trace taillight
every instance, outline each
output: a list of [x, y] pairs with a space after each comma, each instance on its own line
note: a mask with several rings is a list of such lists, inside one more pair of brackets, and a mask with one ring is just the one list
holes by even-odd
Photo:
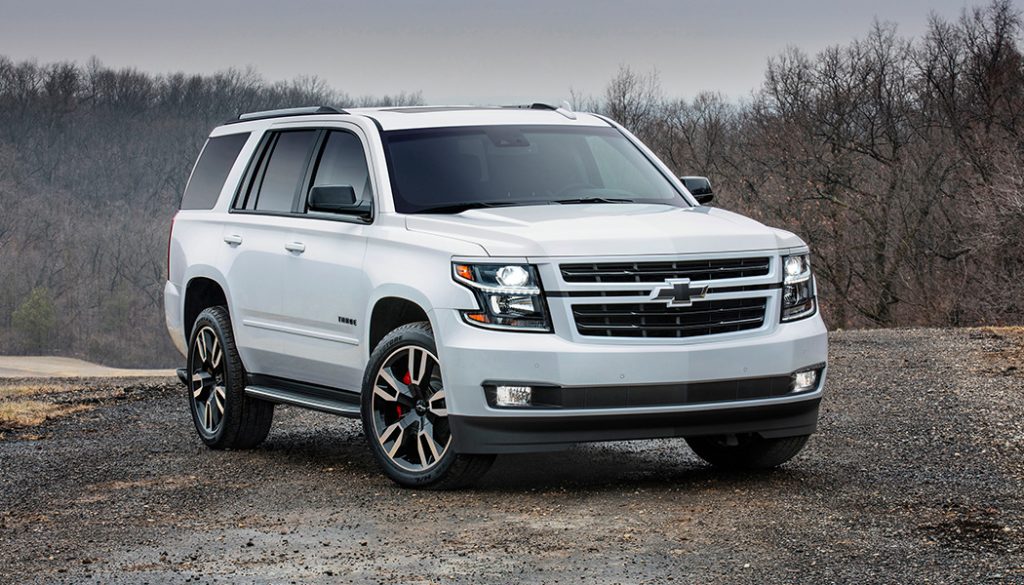
[[168, 234], [167, 251], [167, 262], [166, 266], [167, 280], [170, 281], [170, 273], [171, 265], [170, 267], [171, 246], [174, 224], [176, 217], [176, 213], [175, 216], [172, 216], [170, 227]]

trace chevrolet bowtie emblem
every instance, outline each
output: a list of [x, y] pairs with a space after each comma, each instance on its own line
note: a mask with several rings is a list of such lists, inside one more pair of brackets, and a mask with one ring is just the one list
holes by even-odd
[[694, 299], [701, 299], [707, 294], [708, 286], [698, 287], [694, 287], [690, 286], [690, 279], [686, 278], [680, 279], [667, 279], [664, 284], [658, 286], [652, 290], [649, 299], [651, 301], [665, 301], [668, 307], [687, 307], [692, 305]]

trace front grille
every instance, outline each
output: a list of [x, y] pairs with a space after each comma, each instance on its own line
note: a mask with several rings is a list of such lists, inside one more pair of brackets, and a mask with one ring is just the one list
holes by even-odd
[[638, 262], [561, 264], [560, 269], [566, 283], [647, 283], [662, 282], [670, 278], [688, 278], [693, 281], [718, 280], [769, 275], [770, 259], [766, 257], [746, 258], [678, 261], [674, 262]]
[[763, 297], [693, 302], [693, 306], [671, 308], [662, 303], [592, 304], [573, 305], [572, 309], [577, 328], [581, 335], [590, 336], [655, 338], [676, 338], [700, 336], [756, 329], [762, 326], [765, 318], [767, 299]]

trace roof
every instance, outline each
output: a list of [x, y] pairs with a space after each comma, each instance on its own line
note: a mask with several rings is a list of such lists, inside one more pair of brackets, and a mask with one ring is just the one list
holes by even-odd
[[415, 107], [356, 108], [346, 110], [351, 114], [367, 116], [376, 120], [384, 131], [392, 130], [460, 126], [505, 125], [555, 125], [608, 127], [605, 121], [591, 114], [567, 112], [563, 110], [531, 108], [512, 108], [496, 106], [419, 106]]
[[593, 114], [574, 112], [541, 104], [523, 106], [482, 106], [466, 105], [444, 106], [411, 106], [395, 107], [335, 109], [330, 107], [316, 106], [246, 113], [214, 129], [211, 136], [243, 132], [284, 122], [300, 121], [319, 122], [350, 119], [353, 115], [374, 119], [383, 131], [428, 128], [469, 126], [518, 125], [553, 125], [585, 127], [609, 127], [608, 123]]

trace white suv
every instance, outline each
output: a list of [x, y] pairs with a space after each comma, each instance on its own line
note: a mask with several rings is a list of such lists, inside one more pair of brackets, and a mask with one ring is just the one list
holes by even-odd
[[693, 176], [679, 179], [629, 132], [605, 117], [537, 104], [521, 107], [408, 107], [341, 111], [323, 107], [249, 113], [214, 129], [196, 164], [171, 229], [165, 301], [167, 327], [188, 365], [180, 371], [198, 434], [212, 448], [249, 448], [266, 439], [276, 402], [360, 418], [370, 447], [385, 473], [404, 486], [443, 488], [462, 485], [484, 473], [498, 453], [559, 449], [578, 442], [684, 436], [697, 455], [715, 465], [744, 469], [773, 467], [794, 457], [815, 429], [826, 369], [826, 330], [819, 315], [807, 247], [797, 236], [710, 206], [710, 182]]

